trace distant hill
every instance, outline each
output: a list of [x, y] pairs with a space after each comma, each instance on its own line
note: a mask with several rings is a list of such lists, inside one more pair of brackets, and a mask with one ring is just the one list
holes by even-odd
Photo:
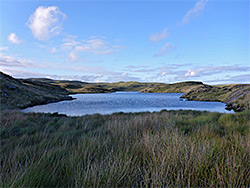
[[73, 98], [68, 96], [68, 91], [58, 86], [42, 82], [34, 82], [27, 80], [22, 80], [16, 79], [12, 77], [1, 72], [0, 73], [0, 97], [1, 103], [0, 108], [1, 110], [8, 109], [20, 109], [40, 104], [42, 104], [59, 101], [64, 100], [69, 100]]
[[40, 78], [34, 78], [30, 79], [25, 79], [26, 81], [39, 82], [46, 83], [59, 86], [65, 89], [69, 92], [74, 94], [79, 93], [106, 93], [118, 91], [130, 91], [151, 92], [167, 92], [184, 93], [188, 92], [193, 89], [204, 85], [202, 82], [197, 82], [193, 81], [183, 82], [173, 84], [159, 83], [145, 83], [132, 81], [128, 82], [103, 83], [90, 83], [78, 81], [59, 80], [55, 80]]
[[202, 82], [188, 81], [187, 82], [183, 82], [171, 84], [167, 84], [155, 85], [152, 87], [145, 88], [145, 89], [140, 92], [145, 92], [162, 93], [162, 92], [169, 93], [185, 93], [190, 92], [190, 91], [199, 87], [204, 86], [204, 84]]
[[59, 80], [55, 80], [43, 78], [17, 79], [12, 78], [12, 77], [0, 72], [1, 84], [1, 109], [6, 109], [23, 108], [35, 105], [71, 99], [67, 94], [88, 93], [108, 93], [118, 91], [133, 91], [159, 93], [165, 92], [166, 93], [184, 93], [181, 97], [189, 100], [204, 101], [219, 101], [227, 104], [227, 109], [232, 109], [236, 111], [240, 111], [250, 109], [250, 84], [213, 85], [215, 86], [204, 84], [201, 82], [190, 81], [171, 84], [161, 83], [142, 83], [133, 81], [129, 82], [103, 83], [90, 83], [78, 81]]
[[24, 80], [35, 82], [49, 83], [50, 84], [59, 86], [65, 89], [69, 92], [73, 94], [80, 93], [108, 93], [118, 91], [140, 91], [146, 89], [144, 88], [148, 88], [160, 86], [165, 86], [169, 84], [159, 83], [142, 83], [133, 81], [129, 82], [125, 82], [107, 83], [90, 83], [78, 81], [59, 80], [55, 80], [40, 78], [32, 78], [30, 79], [26, 79]]

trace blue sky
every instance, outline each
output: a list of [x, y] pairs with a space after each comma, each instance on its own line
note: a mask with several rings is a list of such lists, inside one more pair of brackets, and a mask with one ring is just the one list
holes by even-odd
[[15, 77], [23, 78], [32, 77], [45, 77], [55, 79], [66, 79], [93, 82], [137, 81], [144, 82], [161, 82], [170, 83], [191, 80], [202, 81], [209, 84], [240, 83], [250, 83], [250, 1], [244, 1], [204, 0], [192, 1], [79, 1], [0, 1], [0, 70]]

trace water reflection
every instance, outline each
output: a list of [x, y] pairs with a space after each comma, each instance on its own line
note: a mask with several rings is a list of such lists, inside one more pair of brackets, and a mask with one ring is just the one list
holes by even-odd
[[225, 109], [225, 104], [218, 102], [211, 102], [189, 101], [184, 100], [179, 98], [183, 93], [150, 93], [128, 92], [117, 92], [115, 93], [110, 93], [88, 94], [81, 94], [71, 95], [77, 100], [68, 101], [64, 101], [56, 103], [52, 103], [44, 105], [40, 105], [25, 109], [23, 112], [37, 112], [54, 113], [65, 114], [71, 116], [78, 116], [82, 115], [99, 113], [102, 114], [111, 114], [117, 112], [127, 112], [160, 111], [164, 109], [169, 110], [177, 110], [181, 109], [186, 110], [196, 110], [227, 113], [231, 113]]

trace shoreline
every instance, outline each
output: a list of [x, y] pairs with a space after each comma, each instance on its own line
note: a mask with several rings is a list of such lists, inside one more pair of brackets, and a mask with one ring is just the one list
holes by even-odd
[[[97, 114], [104, 115], [109, 115], [117, 113], [142, 113], [149, 112], [151, 113], [156, 112], [160, 112], [164, 110], [168, 111], [172, 111], [172, 110], [176, 111], [181, 110], [186, 111], [184, 110], [201, 111], [215, 112], [222, 113], [235, 113], [235, 111], [230, 111], [232, 110], [227, 109], [227, 104], [223, 102], [219, 101], [199, 101], [195, 100], [198, 102], [217, 102], [221, 103], [226, 106], [223, 109], [226, 111], [210, 111], [207, 109], [201, 109], [203, 108], [197, 109], [192, 109], [192, 107], [189, 108], [184, 106], [185, 107], [178, 109], [180, 108], [167, 107], [159, 107], [159, 109], [156, 108], [158, 107], [153, 108], [153, 107], [140, 111], [134, 111], [131, 107], [131, 111], [127, 111], [121, 108], [119, 109], [122, 111], [116, 111], [108, 113], [103, 113], [98, 111], [95, 113], [90, 112], [89, 114], [83, 114], [69, 115], [65, 112], [59, 112], [60, 110], [56, 112], [37, 112], [33, 111], [29, 112], [30, 111], [24, 112], [23, 110], [34, 107], [35, 106], [44, 105], [48, 104], [53, 103], [70, 100], [75, 100], [78, 98], [74, 98], [74, 95], [83, 94], [110, 94], [108, 93], [74, 93], [76, 94], [71, 94], [68, 96], [72, 98], [70, 99], [65, 99], [53, 101], [46, 101], [45, 103], [41, 103], [34, 105], [28, 106], [30, 107], [19, 109], [22, 111], [20, 112], [29, 113], [52, 113], [50, 114], [56, 113], [65, 115], [69, 117], [89, 115]], [[132, 92], [135, 93], [139, 93], [143, 94], [143, 92], [137, 91], [117, 91], [109, 93], [128, 93]], [[177, 98], [180, 101], [186, 100], [184, 101], [196, 101], [194, 100], [189, 100], [181, 96]], [[175, 93], [178, 94], [184, 94], [182, 93]], [[166, 92], [162, 92], [160, 93], [165, 93], [166, 95]], [[172, 92], [167, 92], [170, 93], [174, 93]]]
[[182, 93], [181, 98], [185, 98], [186, 100], [199, 101], [221, 102], [226, 104], [226, 110], [237, 112], [250, 109], [250, 84], [238, 84], [220, 85], [212, 86], [201, 83], [203, 82], [188, 81], [171, 84], [161, 83], [151, 83], [129, 82], [105, 83], [86, 83], [78, 81], [57, 80], [43, 79], [16, 79], [0, 71], [1, 83], [1, 109], [25, 109], [25, 108], [67, 100], [75, 100], [69, 95], [80, 94], [103, 93], [126, 92], [130, 91], [134, 92], [149, 93]]

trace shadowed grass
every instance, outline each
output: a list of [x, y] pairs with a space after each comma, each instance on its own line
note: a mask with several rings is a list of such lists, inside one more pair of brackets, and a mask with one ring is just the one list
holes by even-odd
[[121, 187], [127, 186], [132, 187], [170, 187], [174, 186], [183, 187], [250, 187], [250, 135], [249, 131], [250, 125], [250, 111], [233, 114], [226, 114], [192, 111], [164, 111], [157, 113], [120, 113], [104, 116], [96, 114], [79, 117], [68, 117], [56, 114], [24, 114], [14, 111], [1, 113], [1, 128], [0, 132], [1, 140], [1, 170], [1, 187], [112, 187], [116, 186]]
[[13, 109], [21, 109], [40, 104], [45, 104], [53, 102], [56, 102], [64, 100], [72, 100], [73, 98], [67, 95], [69, 94], [66, 90], [61, 88], [61, 87], [45, 83], [39, 82], [33, 82], [25, 80], [16, 79], [6, 74], [5, 74], [0, 71], [0, 110]]

